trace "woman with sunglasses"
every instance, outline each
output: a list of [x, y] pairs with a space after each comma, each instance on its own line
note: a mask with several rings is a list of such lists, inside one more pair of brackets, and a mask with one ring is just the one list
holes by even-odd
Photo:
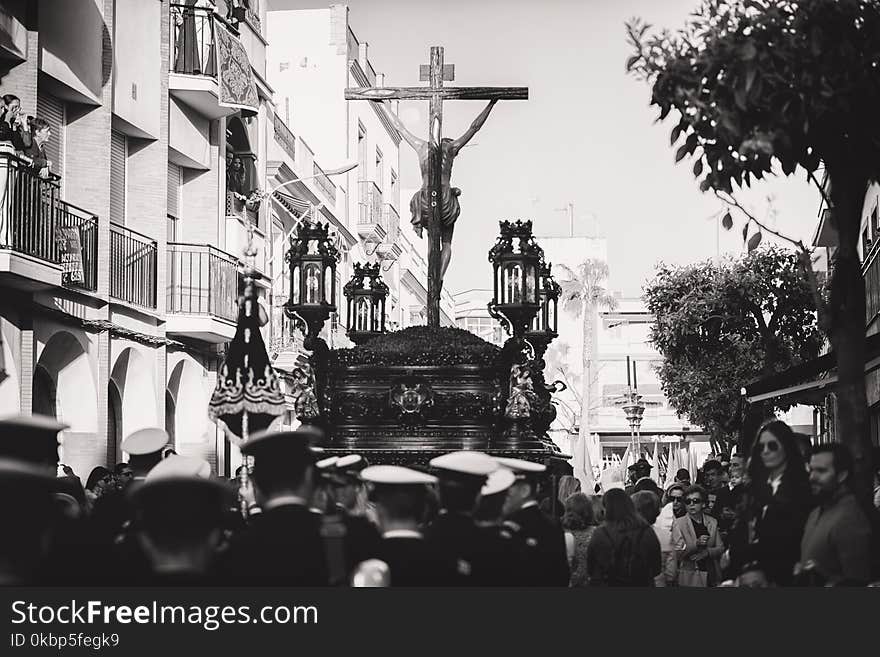
[[671, 542], [678, 559], [678, 586], [698, 587], [715, 586], [720, 582], [720, 571], [717, 560], [725, 549], [719, 534], [717, 520], [704, 511], [708, 495], [701, 485], [692, 485], [685, 490], [684, 500], [686, 507], [686, 515], [675, 519], [672, 529]]
[[[795, 435], [787, 424], [778, 420], [771, 420], [762, 426], [752, 447], [748, 465], [749, 481], [747, 491], [749, 499], [747, 521], [751, 529], [749, 541], [757, 551], [758, 558], [765, 566], [767, 575], [774, 584], [784, 586], [792, 583], [794, 565], [799, 559], [800, 543], [806, 519], [812, 505], [808, 479]], [[735, 562], [737, 549], [732, 548], [731, 557]]]

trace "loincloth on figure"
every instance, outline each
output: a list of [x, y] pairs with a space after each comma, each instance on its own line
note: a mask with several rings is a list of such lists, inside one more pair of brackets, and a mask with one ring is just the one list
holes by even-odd
[[[461, 212], [458, 197], [461, 193], [460, 188], [447, 186], [442, 188], [440, 196], [440, 208], [441, 242], [451, 242], [456, 220]], [[423, 229], [427, 228], [432, 209], [430, 199], [430, 189], [423, 188], [413, 195], [410, 202], [411, 222], [416, 233], [421, 237]]]

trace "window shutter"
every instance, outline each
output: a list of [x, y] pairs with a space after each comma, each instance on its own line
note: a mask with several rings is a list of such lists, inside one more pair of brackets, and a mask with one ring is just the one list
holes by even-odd
[[63, 101], [45, 92], [39, 92], [37, 102], [37, 116], [48, 121], [51, 131], [51, 136], [45, 147], [46, 154], [51, 163], [51, 171], [64, 177], [65, 107]]
[[111, 221], [120, 225], [125, 225], [126, 166], [127, 147], [125, 135], [116, 131], [111, 131], [111, 159], [110, 214]]
[[181, 174], [181, 167], [169, 161], [168, 166], [167, 189], [167, 213], [176, 218], [180, 219], [180, 208]]

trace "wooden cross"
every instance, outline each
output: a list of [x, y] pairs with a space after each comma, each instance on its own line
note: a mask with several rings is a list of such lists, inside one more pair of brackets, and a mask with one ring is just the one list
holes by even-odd
[[427, 225], [429, 239], [427, 316], [428, 326], [440, 326], [441, 265], [440, 256], [441, 245], [440, 206], [441, 182], [441, 152], [442, 106], [443, 100], [528, 100], [528, 88], [520, 87], [443, 87], [444, 81], [454, 81], [454, 65], [444, 63], [444, 49], [438, 45], [430, 48], [430, 64], [420, 66], [420, 80], [429, 82], [428, 87], [382, 87], [346, 88], [345, 100], [382, 100], [401, 99], [430, 100], [429, 131], [430, 157], [429, 176], [431, 182], [431, 203], [432, 211]]

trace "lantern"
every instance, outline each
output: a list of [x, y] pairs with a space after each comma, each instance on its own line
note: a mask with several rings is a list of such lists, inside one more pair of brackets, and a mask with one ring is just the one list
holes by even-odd
[[543, 260], [543, 251], [534, 240], [531, 221], [500, 221], [501, 234], [489, 254], [489, 260], [493, 263], [494, 294], [488, 310], [492, 316], [503, 318], [502, 323], [512, 331], [514, 337], [522, 337], [540, 308], [540, 294], [541, 286], [539, 273]]
[[343, 292], [347, 300], [348, 308], [346, 329], [348, 337], [354, 342], [359, 345], [378, 335], [386, 333], [385, 320], [385, 307], [389, 289], [381, 277], [379, 263], [362, 265], [355, 262], [353, 278], [344, 286]]
[[329, 224], [304, 222], [300, 227], [296, 236], [292, 236], [290, 240], [291, 247], [286, 256], [290, 269], [291, 293], [285, 307], [286, 314], [296, 321], [306, 336], [306, 341], [310, 342], [316, 339], [328, 317], [336, 310], [335, 274], [339, 253], [329, 233]]
[[557, 306], [558, 298], [561, 293], [561, 287], [552, 276], [552, 265], [542, 262], [539, 271], [539, 308], [526, 335], [526, 340], [534, 346], [537, 356], [542, 357], [551, 341], [558, 336]]

